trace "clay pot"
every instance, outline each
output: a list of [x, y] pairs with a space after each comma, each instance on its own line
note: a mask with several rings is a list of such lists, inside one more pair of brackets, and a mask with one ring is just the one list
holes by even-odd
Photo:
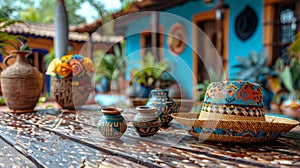
[[54, 96], [56, 101], [62, 108], [67, 109], [72, 109], [79, 108], [86, 103], [87, 100], [92, 90], [91, 80], [89, 75], [85, 73], [81, 76], [61, 78], [55, 77], [53, 78], [51, 86], [51, 92], [53, 96]]
[[295, 95], [291, 94], [290, 94], [289, 98], [282, 103], [281, 108], [282, 113], [287, 116], [297, 119], [299, 119], [300, 117], [300, 101]]
[[135, 128], [138, 134], [143, 137], [146, 136], [151, 136], [157, 133], [160, 128], [161, 124], [161, 121], [157, 113], [157, 109], [153, 107], [141, 106], [136, 107], [136, 109], [138, 112], [137, 116], [136, 114], [133, 121], [133, 125]]
[[171, 115], [173, 113], [177, 113], [178, 111], [178, 107], [174, 100], [168, 96], [169, 91], [167, 90], [152, 90], [150, 94], [150, 97], [146, 104], [146, 106], [156, 107], [158, 111], [158, 113], [162, 123], [162, 127], [167, 127], [169, 123], [170, 122], [171, 122], [173, 118]]
[[127, 128], [127, 125], [125, 120], [121, 114], [121, 112], [124, 110], [117, 108], [110, 107], [106, 108], [100, 109], [103, 114], [102, 118], [99, 120], [98, 125], [98, 129], [105, 138], [113, 140], [118, 139], [124, 134]]
[[[1, 84], [3, 95], [7, 105], [11, 112], [21, 113], [26, 112], [32, 112], [34, 109], [38, 101], [42, 91], [43, 83], [43, 75], [37, 68], [30, 65], [26, 60], [26, 55], [30, 53], [30, 51], [12, 51], [13, 55], [8, 56], [4, 59], [4, 64], [8, 67], [2, 71], [1, 76]], [[12, 65], [9, 66], [7, 63], [8, 59], [16, 57], [16, 62]]]

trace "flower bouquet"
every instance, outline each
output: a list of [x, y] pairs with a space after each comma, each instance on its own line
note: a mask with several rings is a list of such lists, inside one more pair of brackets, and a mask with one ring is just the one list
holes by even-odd
[[57, 103], [61, 105], [64, 109], [73, 109], [76, 107], [81, 107], [86, 101], [89, 95], [92, 90], [91, 79], [89, 74], [95, 70], [94, 66], [92, 62], [88, 57], [84, 57], [81, 55], [73, 54], [75, 55], [66, 55], [59, 59], [55, 58], [49, 65], [46, 74], [54, 77], [52, 81], [51, 88], [51, 93], [55, 98]]

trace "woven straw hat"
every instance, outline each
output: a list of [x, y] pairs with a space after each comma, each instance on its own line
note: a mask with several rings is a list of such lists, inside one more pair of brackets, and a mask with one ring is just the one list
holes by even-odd
[[291, 119], [267, 116], [265, 116], [263, 109], [262, 94], [260, 85], [245, 81], [226, 81], [222, 82], [215, 82], [209, 85], [206, 94], [202, 109], [200, 114], [192, 113], [174, 113], [172, 115], [178, 123], [187, 128], [190, 134], [202, 140], [208, 140], [221, 142], [242, 143], [263, 142], [270, 141], [276, 138], [280, 135], [287, 132], [299, 124], [299, 122]]

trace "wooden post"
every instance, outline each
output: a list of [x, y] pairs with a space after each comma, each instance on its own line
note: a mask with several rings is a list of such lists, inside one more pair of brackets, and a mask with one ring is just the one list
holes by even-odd
[[158, 40], [157, 32], [158, 34], [159, 32], [159, 13], [155, 11], [154, 10], [151, 14], [151, 34], [152, 52], [155, 57], [159, 60], [160, 58], [159, 52], [159, 48], [158, 47], [160, 46], [157, 46], [159, 38]]
[[55, 22], [54, 20], [55, 30], [54, 44], [55, 50], [55, 57], [58, 58], [62, 57], [62, 56], [67, 54], [68, 42], [68, 23], [67, 12], [64, 4], [64, 0], [57, 0], [57, 4], [55, 12]]
[[93, 44], [92, 33], [89, 33], [89, 37], [87, 45], [87, 56], [90, 58], [92, 58], [93, 50]]

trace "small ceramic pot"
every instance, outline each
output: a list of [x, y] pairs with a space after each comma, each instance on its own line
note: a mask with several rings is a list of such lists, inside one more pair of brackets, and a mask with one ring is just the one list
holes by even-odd
[[115, 139], [119, 139], [125, 132], [127, 128], [127, 125], [125, 120], [121, 114], [121, 112], [124, 110], [117, 108], [110, 107], [106, 108], [100, 109], [103, 114], [102, 118], [99, 120], [98, 125], [98, 129], [101, 133], [106, 139], [110, 139], [114, 140]]
[[151, 136], [157, 133], [160, 128], [161, 124], [161, 121], [157, 113], [157, 109], [153, 107], [141, 106], [136, 107], [136, 109], [138, 112], [137, 116], [136, 114], [133, 121], [133, 125], [135, 128], [138, 134], [143, 137], [147, 136]]
[[167, 90], [152, 90], [150, 94], [150, 97], [146, 104], [146, 106], [152, 107], [156, 107], [158, 111], [158, 113], [162, 123], [162, 127], [167, 127], [169, 123], [170, 122], [171, 122], [173, 118], [171, 115], [173, 113], [177, 113], [178, 111], [178, 107], [174, 100], [168, 96], [169, 91]]
[[300, 100], [295, 96], [291, 94], [288, 99], [283, 102], [281, 106], [282, 113], [287, 116], [297, 119], [299, 119], [300, 117]]

